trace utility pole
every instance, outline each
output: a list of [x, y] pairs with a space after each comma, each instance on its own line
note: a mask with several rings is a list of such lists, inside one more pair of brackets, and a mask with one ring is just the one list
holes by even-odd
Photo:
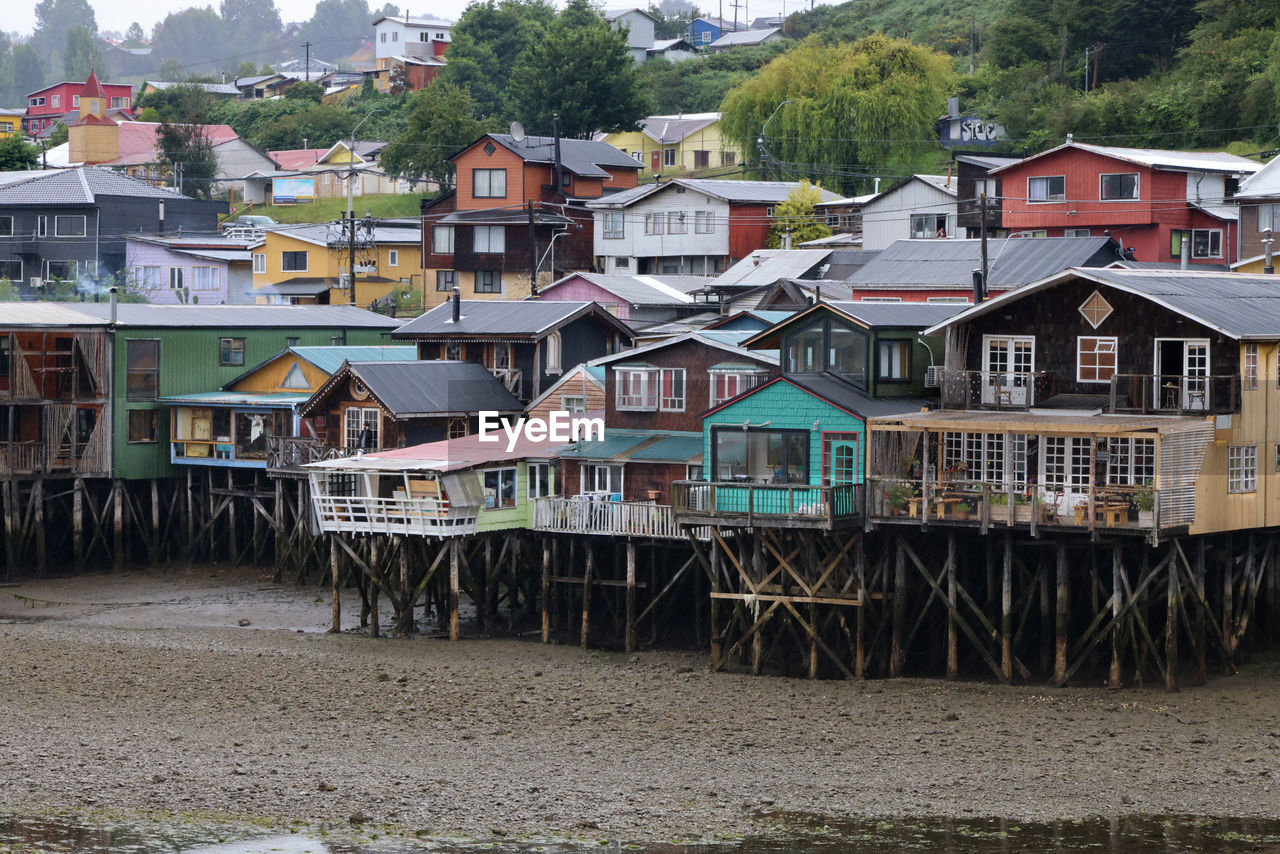
[[528, 231], [530, 258], [530, 273], [531, 277], [530, 284], [530, 296], [537, 297], [537, 288], [538, 256], [535, 226], [534, 203], [531, 199], [527, 201], [528, 220]]
[[305, 67], [304, 71], [305, 75], [305, 80], [309, 82], [310, 54], [310, 49], [312, 44], [309, 40], [303, 44], [305, 51]]
[[986, 297], [988, 290], [988, 275], [989, 271], [988, 254], [988, 235], [987, 222], [988, 200], [987, 194], [984, 190], [979, 196], [981, 235], [981, 245], [982, 297]]

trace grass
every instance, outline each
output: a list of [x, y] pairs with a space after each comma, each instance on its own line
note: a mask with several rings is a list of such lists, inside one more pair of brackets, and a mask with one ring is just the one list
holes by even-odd
[[[269, 216], [281, 223], [329, 222], [345, 215], [347, 201], [344, 197], [320, 199], [310, 204], [288, 205], [255, 205], [252, 210], [243, 212]], [[434, 193], [419, 194], [391, 194], [358, 196], [353, 199], [352, 208], [357, 217], [363, 217], [368, 210], [375, 218], [408, 217], [420, 215], [420, 200], [436, 197]]]

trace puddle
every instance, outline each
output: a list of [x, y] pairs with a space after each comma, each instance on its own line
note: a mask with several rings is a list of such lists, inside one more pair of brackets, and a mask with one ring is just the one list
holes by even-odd
[[557, 842], [496, 839], [471, 841], [357, 837], [344, 827], [343, 834], [269, 833], [240, 825], [173, 823], [111, 822], [65, 817], [26, 818], [0, 815], [0, 854], [253, 854], [461, 854], [478, 851], [560, 854], [591, 852], [639, 852], [647, 854], [901, 854], [924, 851], [945, 854], [986, 854], [990, 852], [1052, 852], [1056, 854], [1179, 854], [1183, 852], [1254, 852], [1280, 854], [1280, 820], [1214, 819], [1179, 816], [1126, 818], [1048, 823], [1034, 823], [999, 820], [896, 819], [835, 822], [815, 816], [775, 813], [759, 816], [758, 834], [736, 842], [685, 846], [666, 842]]

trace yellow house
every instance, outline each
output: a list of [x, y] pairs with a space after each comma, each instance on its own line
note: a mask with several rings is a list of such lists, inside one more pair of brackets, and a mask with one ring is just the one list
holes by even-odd
[[7, 138], [21, 132], [21, 121], [25, 113], [24, 110], [16, 109], [0, 108], [0, 139]]
[[641, 130], [606, 134], [601, 138], [643, 164], [642, 178], [652, 178], [659, 174], [668, 177], [736, 166], [742, 162], [742, 153], [737, 145], [723, 136], [720, 125], [721, 113], [710, 113], [650, 116], [640, 121]]
[[269, 156], [281, 169], [315, 176], [314, 198], [344, 198], [348, 192], [347, 181], [354, 181], [350, 191], [355, 198], [363, 195], [409, 193], [413, 192], [413, 186], [408, 182], [383, 172], [377, 165], [377, 157], [387, 143], [356, 139], [353, 150], [347, 141], [339, 141], [327, 149], [299, 149], [270, 151]]
[[363, 307], [392, 295], [394, 291], [410, 291], [419, 295], [422, 290], [421, 227], [417, 220], [377, 220], [370, 223], [357, 219], [355, 239], [355, 286], [352, 294], [346, 286], [350, 264], [349, 233], [342, 223], [291, 225], [276, 226], [266, 232], [265, 241], [252, 250], [254, 296], [256, 304], [355, 304]]

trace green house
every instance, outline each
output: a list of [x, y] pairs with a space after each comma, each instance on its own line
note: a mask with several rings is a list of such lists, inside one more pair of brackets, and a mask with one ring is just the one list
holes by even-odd
[[400, 325], [400, 321], [350, 306], [225, 306], [122, 304], [114, 307], [99, 304], [77, 308], [94, 310], [110, 322], [111, 335], [113, 403], [111, 441], [112, 476], [129, 480], [171, 476], [174, 470], [170, 458], [169, 405], [162, 399], [218, 391], [247, 370], [292, 346], [349, 344], [354, 345], [390, 344], [389, 333]]

